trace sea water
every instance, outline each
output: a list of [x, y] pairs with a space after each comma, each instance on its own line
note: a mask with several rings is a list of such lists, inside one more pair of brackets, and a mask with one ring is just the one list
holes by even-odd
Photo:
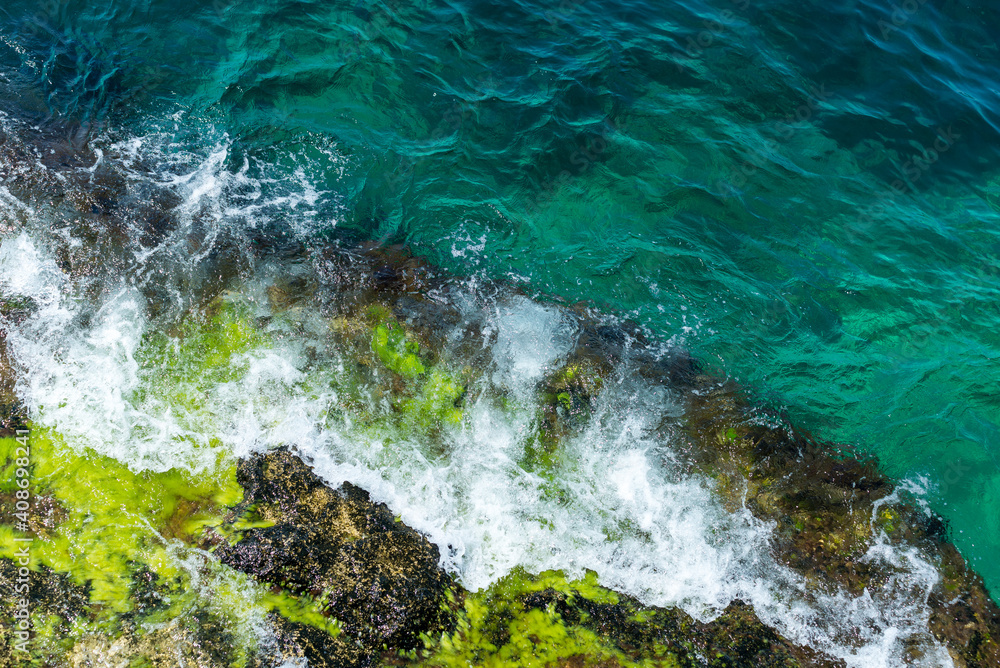
[[[575, 502], [553, 508], [539, 481], [515, 465], [531, 416], [495, 406], [491, 386], [527, 402], [527, 387], [566, 353], [572, 323], [553, 300], [584, 301], [689, 349], [713, 372], [734, 378], [799, 426], [874, 454], [897, 481], [922, 481], [919, 494], [950, 522], [951, 537], [995, 592], [1000, 584], [1000, 455], [996, 444], [1000, 254], [996, 136], [996, 17], [991, 9], [927, 3], [831, 5], [771, 2], [564, 2], [560, 4], [228, 2], [210, 3], [8, 2], [0, 27], [0, 69], [10, 135], [48, 124], [64, 127], [67, 152], [86, 145], [95, 180], [103, 160], [125, 173], [132, 212], [153, 192], [170, 192], [168, 229], [134, 237], [110, 262], [51, 199], [3, 190], [2, 290], [34, 298], [40, 309], [8, 337], [27, 372], [17, 392], [42, 422], [138, 469], [209, 468], [219, 451], [239, 455], [293, 441], [331, 482], [349, 478], [367, 489], [441, 546], [445, 565], [476, 589], [515, 567], [596, 570], [605, 584], [706, 619], [735, 597], [750, 598], [761, 616], [790, 636], [867, 665], [893, 664], [899, 638], [925, 627], [919, 593], [934, 583], [921, 556], [872, 550], [867, 558], [899, 561], [909, 578], [883, 601], [796, 598], [797, 582], [767, 557], [768, 526], [720, 508], [703, 482], [672, 469], [670, 442], [652, 426], [676, 409], [673, 399], [622, 370], [600, 399], [600, 417], [573, 439], [559, 485]], [[509, 295], [468, 303], [465, 318], [495, 332], [480, 401], [471, 403], [465, 423], [446, 434], [448, 457], [437, 459], [400, 434], [365, 432], [348, 413], [330, 417], [331, 389], [310, 365], [305, 343], [329, 325], [316, 313], [300, 313], [294, 332], [235, 360], [240, 380], [198, 386], [210, 409], [181, 411], [144, 390], [158, 379], [140, 361], [143, 338], [221, 279], [264, 318], [268, 280], [289, 268], [248, 258], [259, 239], [291, 238], [314, 244], [333, 237], [402, 242], [468, 281], [504, 279], [540, 301]], [[874, 621], [871, 641], [848, 650], [838, 644], [837, 609]], [[91, 276], [60, 267], [59, 248], [90, 256]], [[4, 170], [59, 171], [45, 155]]]

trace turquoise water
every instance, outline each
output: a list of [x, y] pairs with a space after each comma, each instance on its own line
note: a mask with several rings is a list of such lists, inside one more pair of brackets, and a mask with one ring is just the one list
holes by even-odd
[[216, 179], [228, 201], [211, 214], [272, 236], [287, 231], [318, 239], [341, 236], [403, 242], [456, 273], [508, 277], [534, 293], [615, 311], [694, 351], [711, 370], [736, 378], [757, 396], [821, 438], [851, 443], [877, 456], [893, 477], [926, 480], [930, 504], [949, 520], [954, 539], [996, 593], [1000, 585], [1000, 446], [995, 433], [1000, 420], [1000, 147], [997, 141], [1000, 15], [984, 3], [867, 3], [562, 1], [554, 3], [418, 2], [45, 2], [7, 1], [0, 22], [0, 73], [7, 109], [60, 121], [123, 156], [136, 137], [135, 170], [175, 176], [193, 155], [217, 156], [221, 172], [253, 178]]

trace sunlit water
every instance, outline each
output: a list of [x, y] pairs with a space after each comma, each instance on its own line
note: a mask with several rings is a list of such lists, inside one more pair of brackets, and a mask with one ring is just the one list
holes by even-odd
[[[329, 415], [339, 351], [326, 349], [320, 370], [305, 351], [330, 325], [316, 312], [274, 319], [270, 343], [238, 362], [240, 379], [202, 387], [209, 409], [184, 412], [157, 399], [155, 371], [141, 365], [142, 338], [223, 274], [240, 300], [267, 316], [266, 285], [286, 268], [280, 259], [247, 261], [262, 237], [317, 243], [333, 234], [405, 242], [458, 275], [505, 278], [533, 292], [592, 303], [691, 349], [715, 372], [732, 376], [806, 428], [875, 453], [895, 478], [927, 480], [925, 496], [951, 523], [953, 538], [995, 591], [1000, 580], [1000, 471], [997, 445], [1000, 278], [995, 93], [985, 84], [997, 78], [992, 12], [926, 5], [894, 18], [891, 6], [859, 4], [851, 10], [775, 2], [659, 4], [565, 2], [559, 5], [241, 3], [208, 4], [7, 3], [0, 33], [0, 63], [12, 134], [24, 110], [84, 124], [66, 143], [90, 141], [95, 179], [104, 160], [126, 174], [133, 212], [154, 191], [169, 191], [173, 223], [166, 233], [131, 236], [127, 252], [90, 276], [68, 276], [56, 255], [78, 232], [58, 203], [1, 192], [3, 290], [34, 297], [41, 309], [11, 336], [16, 355], [29, 371], [18, 391], [42, 422], [138, 468], [209, 467], [218, 451], [240, 454], [293, 441], [328, 479], [357, 481], [441, 546], [445, 565], [477, 589], [517, 566], [597, 570], [603, 582], [657, 604], [675, 604], [704, 619], [741, 596], [786, 634], [868, 666], [898, 662], [900, 639], [924, 629], [921, 595], [935, 578], [918, 554], [882, 554], [876, 545], [868, 558], [900, 560], [911, 578], [876, 601], [818, 600], [767, 556], [768, 526], [718, 507], [705, 483], [672, 469], [669, 434], [657, 429], [673, 400], [622, 370], [601, 396], [600, 417], [574, 438], [556, 484], [574, 503], [553, 506], [537, 478], [516, 466], [532, 416], [498, 408], [492, 387], [526, 403], [532, 383], [568, 352], [569, 315], [522, 298], [476, 299], [473, 278], [464, 317], [496, 332], [479, 399], [443, 438], [448, 454], [433, 456], [402, 434], [361, 429], [349, 414]], [[846, 648], [837, 638], [852, 623], [874, 634], [862, 648]], [[149, 313], [150, 294], [166, 313]]]

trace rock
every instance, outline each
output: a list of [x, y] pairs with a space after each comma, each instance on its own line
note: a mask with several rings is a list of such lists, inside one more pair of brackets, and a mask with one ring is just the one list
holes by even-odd
[[[302, 460], [285, 448], [251, 458], [240, 463], [237, 476], [245, 491], [244, 503], [232, 513], [234, 522], [252, 513], [271, 525], [244, 530], [238, 543], [217, 545], [214, 553], [223, 563], [296, 596], [310, 596], [320, 601], [322, 614], [336, 619], [343, 633], [332, 643], [308, 629], [293, 625], [294, 634], [304, 639], [300, 644], [310, 662], [327, 661], [326, 665], [367, 665], [381, 651], [413, 649], [420, 644], [420, 633], [439, 633], [447, 627], [447, 616], [441, 609], [452, 581], [438, 566], [439, 552], [426, 538], [396, 520], [386, 505], [372, 502], [365, 491], [347, 482], [335, 490], [326, 485]], [[333, 648], [333, 657], [318, 647]]]
[[66, 655], [62, 665], [83, 668], [94, 666], [148, 666], [154, 668], [173, 668], [180, 666], [195, 668], [220, 668], [241, 664], [253, 666], [271, 665], [270, 661], [262, 665], [259, 657], [246, 657], [233, 651], [237, 644], [223, 621], [204, 609], [191, 609], [188, 614], [151, 629], [141, 629], [128, 625], [118, 634], [94, 633], [81, 637]]
[[21, 322], [37, 309], [37, 305], [30, 298], [1, 296], [0, 301], [0, 437], [13, 436], [16, 429], [24, 426], [26, 418], [23, 408], [15, 392], [18, 371], [8, 348], [6, 339], [8, 326]]
[[60, 659], [63, 647], [49, 645], [52, 639], [68, 636], [74, 622], [88, 620], [89, 593], [87, 588], [74, 584], [67, 575], [54, 572], [46, 567], [30, 570], [27, 577], [28, 595], [28, 609], [34, 621], [44, 616], [50, 620], [44, 638], [39, 638], [36, 628], [32, 628], [32, 640], [27, 644], [30, 654], [25, 654], [15, 649], [14, 624], [14, 609], [19, 598], [16, 587], [25, 585], [24, 578], [19, 577], [19, 565], [12, 559], [0, 558], [0, 590], [5, 594], [0, 600], [0, 667], [25, 665], [32, 662], [55, 664]]
[[981, 578], [969, 568], [948, 539], [945, 521], [893, 496], [895, 486], [878, 468], [876, 461], [864, 458], [845, 447], [822, 442], [787, 427], [780, 420], [765, 420], [744, 401], [737, 386], [703, 376], [696, 379], [696, 391], [689, 394], [684, 420], [693, 466], [716, 480], [724, 503], [732, 508], [743, 505], [757, 517], [777, 525], [772, 545], [778, 560], [823, 587], [840, 587], [856, 596], [887, 581], [893, 574], [888, 564], [863, 558], [877, 537], [903, 549], [913, 545], [938, 566], [941, 577], [928, 596], [931, 634], [948, 648], [959, 667], [980, 668], [1000, 667], [1000, 609], [986, 590]]
[[749, 605], [735, 600], [716, 620], [700, 624], [679, 609], [643, 606], [636, 600], [599, 586], [593, 573], [578, 581], [567, 581], [559, 572], [548, 572], [535, 576], [517, 570], [485, 591], [466, 595], [455, 632], [433, 641], [417, 656], [420, 666], [458, 666], [491, 664], [500, 657], [504, 666], [616, 667], [637, 665], [667, 668], [706, 666], [714, 668], [788, 668], [806, 666], [833, 668], [844, 665], [794, 644], [761, 622]]

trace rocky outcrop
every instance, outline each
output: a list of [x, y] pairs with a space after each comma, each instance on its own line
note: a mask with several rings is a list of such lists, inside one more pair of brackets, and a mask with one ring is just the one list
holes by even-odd
[[318, 601], [322, 614], [338, 621], [334, 634], [312, 624], [272, 614], [281, 656], [307, 658], [312, 666], [412, 665], [455, 666], [503, 661], [504, 665], [781, 667], [841, 665], [793, 643], [762, 623], [749, 606], [736, 600], [712, 623], [699, 623], [678, 609], [653, 608], [599, 586], [592, 574], [582, 581], [569, 582], [558, 572], [536, 576], [518, 571], [484, 592], [466, 593], [437, 567], [438, 551], [424, 537], [395, 520], [386, 506], [372, 502], [364, 491], [346, 482], [336, 490], [324, 484], [301, 459], [285, 448], [242, 461], [237, 476], [245, 491], [244, 502], [233, 510], [227, 523], [208, 541], [220, 561], [284, 592]]
[[451, 579], [438, 567], [439, 551], [423, 536], [396, 520], [386, 505], [372, 502], [366, 491], [345, 482], [336, 490], [324, 484], [302, 460], [288, 450], [278, 450], [240, 462], [237, 478], [245, 490], [244, 503], [232, 512], [233, 521], [245, 521], [251, 515], [259, 526], [240, 532], [238, 543], [220, 542], [213, 551], [222, 563], [296, 596], [308, 596], [317, 601], [320, 614], [335, 619], [341, 633], [332, 639], [322, 638], [300, 624], [286, 625], [288, 635], [295, 636], [312, 665], [367, 665], [381, 652], [413, 649], [421, 645], [421, 633], [441, 633], [449, 622], [444, 610]]
[[957, 667], [984, 668], [1000, 666], [1000, 609], [990, 596], [979, 576], [971, 570], [948, 539], [947, 525], [938, 515], [907, 500], [871, 459], [862, 458], [850, 450], [794, 431], [781, 422], [765, 420], [745, 402], [737, 385], [700, 375], [689, 397], [684, 423], [692, 466], [718, 481], [717, 488], [731, 507], [744, 506], [759, 518], [776, 523], [773, 547], [780, 561], [813, 581], [843, 588], [855, 595], [882, 586], [894, 573], [891, 565], [865, 556], [875, 539], [898, 548], [914, 546], [931, 559], [941, 576], [927, 598], [931, 609], [930, 629], [935, 638], [947, 647]]
[[22, 321], [37, 307], [30, 299], [20, 298], [5, 298], [0, 295], [0, 436], [12, 436], [15, 430], [24, 424], [26, 417], [20, 402], [15, 393], [17, 370], [6, 340], [8, 326]]
[[[100, 566], [63, 561], [80, 582], [99, 580], [98, 568], [110, 568], [131, 602], [110, 622], [109, 600], [92, 601], [89, 588], [43, 566], [33, 566], [33, 598], [50, 619], [42, 663], [64, 665], [122, 661], [171, 666], [177, 655], [191, 665], [273, 665], [275, 657], [306, 657], [313, 666], [521, 664], [543, 666], [833, 666], [837, 663], [793, 643], [763, 623], [749, 606], [736, 600], [713, 623], [699, 623], [677, 609], [653, 609], [590, 582], [568, 582], [561, 574], [515, 574], [483, 592], [466, 592], [438, 567], [438, 549], [351, 483], [329, 487], [292, 450], [282, 449], [240, 461], [235, 477], [244, 494], [218, 496], [209, 480], [198, 494], [185, 491], [197, 483], [166, 472], [137, 476], [108, 462], [75, 454], [78, 477], [97, 487], [129, 488], [119, 501], [98, 507], [67, 484], [36, 491], [35, 536], [56, 536], [69, 516], [80, 528], [116, 525], [120, 511], [152, 520], [146, 542], [122, 541]], [[565, 307], [574, 322], [576, 348], [536, 386], [539, 436], [523, 465], [544, 476], [567, 438], [586, 425], [607, 378], [622, 365], [680, 398], [683, 408], [667, 427], [687, 440], [677, 453], [692, 471], [705, 475], [730, 510], [745, 508], [776, 527], [773, 545], [778, 560], [818, 587], [837, 587], [858, 597], [889, 579], [892, 570], [864, 556], [876, 538], [896, 546], [914, 546], [932, 558], [941, 578], [929, 593], [929, 631], [948, 648], [958, 668], [1000, 667], [1000, 612], [981, 582], [950, 543], [941, 519], [907, 501], [873, 462], [832, 444], [819, 442], [752, 408], [738, 387], [706, 375], [684, 350], [663, 350], [628, 323], [611, 324], [582, 306]], [[295, 309], [317, 308], [329, 326], [329, 338], [344, 354], [346, 372], [385, 399], [381, 414], [365, 414], [365, 405], [347, 405], [362, 418], [415, 426], [426, 441], [439, 437], [442, 425], [461, 423], [469, 385], [490, 365], [488, 328], [458, 307], [454, 282], [399, 248], [328, 248], [313, 253], [317, 270], [277, 279], [265, 293], [271, 312], [293, 322]], [[190, 581], [171, 581], [161, 558], [162, 574], [131, 562], [166, 544], [209, 549], [220, 564], [271, 590], [266, 602], [275, 647], [248, 654], [215, 610], [179, 603]], [[139, 360], [158, 369], [162, 379], [239, 381], [229, 373], [232, 360], [252, 350], [262, 336], [260, 322], [211, 296], [222, 290], [222, 280], [206, 289], [201, 320], [162, 335], [155, 352]], [[8, 430], [24, 422], [13, 393], [16, 370], [0, 336], [0, 426]], [[111, 189], [95, 193], [88, 209], [92, 236], [103, 230], [104, 216], [126, 216]], [[89, 251], [62, 262], [73, 275], [104, 265]], [[154, 488], [170, 500], [171, 513], [155, 517], [142, 496]], [[31, 304], [8, 300], [0, 304], [4, 323], [29, 314]], [[204, 393], [188, 389], [167, 398], [200, 409]], [[72, 631], [76, 619], [100, 621], [104, 634]], [[37, 484], [52, 487], [59, 467], [52, 465]], [[171, 227], [150, 213], [148, 234]], [[87, 545], [109, 545], [111, 529]], [[0, 659], [12, 661], [8, 634]], [[11, 563], [0, 561], [0, 586]], [[9, 491], [0, 491], [0, 504], [11, 500]], [[483, 290], [515, 292], [495, 284]], [[275, 247], [261, 253], [296, 252]]]
[[830, 668], [843, 665], [796, 645], [762, 623], [748, 605], [735, 600], [715, 621], [700, 623], [678, 609], [653, 608], [599, 586], [593, 573], [571, 583], [554, 571], [533, 576], [517, 570], [484, 592], [468, 595], [460, 612], [456, 633], [431, 643], [418, 657], [421, 666], [450, 666], [485, 665], [585, 667], [583, 666], [689, 668], [708, 666], [715, 668], [789, 668], [807, 666]]

